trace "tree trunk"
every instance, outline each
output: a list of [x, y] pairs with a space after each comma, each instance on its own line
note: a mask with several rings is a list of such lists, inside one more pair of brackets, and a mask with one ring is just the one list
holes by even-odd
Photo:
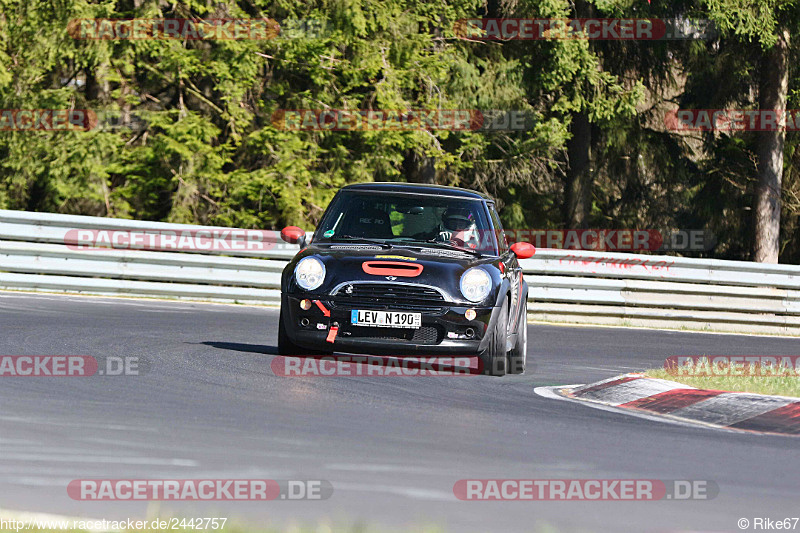
[[771, 50], [764, 52], [760, 67], [759, 105], [762, 115], [766, 111], [776, 111], [778, 115], [775, 128], [758, 133], [757, 151], [758, 163], [758, 181], [755, 200], [755, 223], [754, 260], [758, 262], [777, 263], [780, 249], [780, 223], [782, 180], [785, 137], [784, 126], [780, 124], [780, 118], [786, 109], [788, 87], [789, 31], [785, 28], [780, 31], [778, 40]]
[[85, 93], [87, 101], [94, 103], [100, 97], [100, 87], [93, 68], [89, 67], [84, 69], [85, 77]]
[[[592, 127], [587, 112], [584, 110], [572, 115], [571, 129], [572, 137], [567, 143], [568, 166], [567, 170], [563, 211], [564, 221], [568, 228], [586, 228], [591, 205], [592, 176], [589, 170], [591, 159]], [[584, 0], [575, 0], [573, 16], [578, 19], [595, 17], [592, 4]], [[594, 46], [590, 40], [589, 47]]]
[[568, 164], [565, 188], [564, 219], [569, 228], [586, 228], [591, 202], [592, 177], [589, 169], [591, 141], [591, 125], [586, 111], [573, 114], [571, 126], [572, 138], [567, 142]]

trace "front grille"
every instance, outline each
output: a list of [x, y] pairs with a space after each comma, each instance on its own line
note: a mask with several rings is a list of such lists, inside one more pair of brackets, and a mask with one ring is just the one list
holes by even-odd
[[415, 344], [423, 344], [432, 345], [439, 344], [443, 337], [441, 328], [437, 326], [423, 326], [418, 329], [408, 329], [365, 327], [347, 325], [342, 327], [341, 335], [347, 338], [365, 338], [379, 340], [387, 340], [411, 342]]
[[352, 283], [341, 287], [333, 297], [332, 303], [334, 307], [356, 309], [385, 310], [405, 310], [434, 313], [440, 313], [445, 311], [445, 298], [436, 290], [424, 286], [387, 283]]

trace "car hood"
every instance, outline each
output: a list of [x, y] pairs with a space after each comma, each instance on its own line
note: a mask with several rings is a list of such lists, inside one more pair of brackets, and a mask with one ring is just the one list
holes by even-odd
[[390, 248], [360, 244], [338, 243], [331, 245], [312, 245], [300, 252], [288, 266], [287, 271], [293, 272], [294, 267], [299, 260], [308, 256], [314, 256], [322, 260], [326, 268], [326, 277], [322, 286], [316, 291], [328, 294], [340, 284], [361, 281], [378, 281], [400, 283], [413, 283], [437, 287], [449, 295], [449, 301], [466, 302], [460, 292], [460, 279], [465, 270], [474, 266], [484, 266], [494, 280], [495, 287], [499, 283], [500, 273], [498, 266], [499, 258], [491, 256], [478, 257], [471, 254], [442, 248], [394, 246]]

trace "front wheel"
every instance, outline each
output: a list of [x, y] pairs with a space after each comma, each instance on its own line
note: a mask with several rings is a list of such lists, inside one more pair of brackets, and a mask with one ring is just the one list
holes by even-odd
[[301, 348], [291, 341], [286, 331], [285, 325], [283, 308], [281, 308], [279, 319], [278, 346], [278, 351], [279, 355], [301, 355]]
[[508, 323], [508, 306], [504, 303], [501, 307], [498, 318], [490, 334], [489, 344], [486, 349], [479, 354], [479, 360], [481, 373], [494, 376], [502, 376], [506, 374], [506, 370], [507, 354], [506, 350]]

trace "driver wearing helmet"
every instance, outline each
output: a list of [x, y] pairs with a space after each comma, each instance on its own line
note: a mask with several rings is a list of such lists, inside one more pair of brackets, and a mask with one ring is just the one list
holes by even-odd
[[448, 208], [442, 216], [442, 223], [438, 239], [444, 242], [449, 242], [457, 246], [468, 248], [477, 248], [480, 243], [475, 216], [468, 208]]

